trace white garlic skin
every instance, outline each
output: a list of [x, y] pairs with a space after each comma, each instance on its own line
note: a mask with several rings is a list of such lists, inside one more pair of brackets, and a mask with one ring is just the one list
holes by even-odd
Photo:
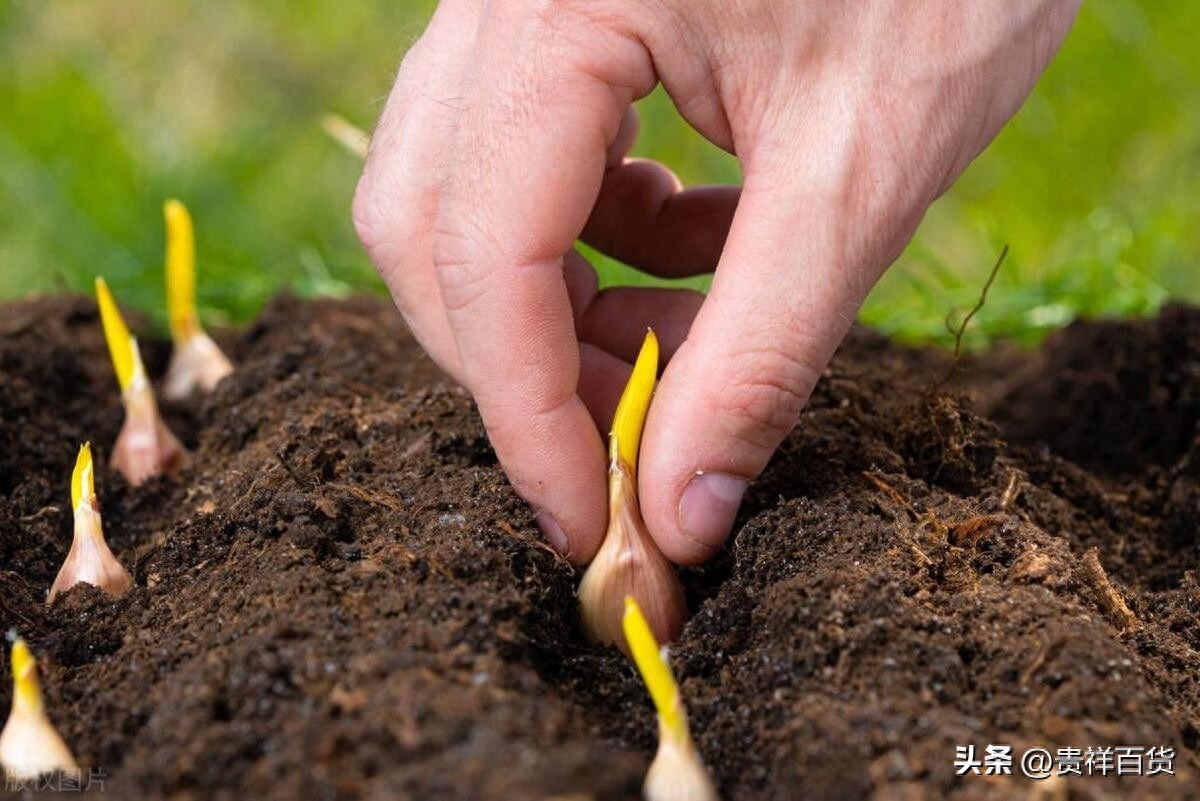
[[644, 801], [719, 801], [719, 796], [711, 779], [690, 738], [681, 743], [664, 732], [660, 732], [659, 749], [648, 771], [643, 788]]
[[205, 393], [211, 392], [221, 380], [233, 372], [233, 365], [212, 339], [204, 331], [199, 331], [174, 348], [162, 387], [163, 397], [169, 400], [177, 401], [186, 399], [198, 390]]
[[71, 773], [77, 771], [78, 767], [70, 751], [44, 714], [18, 714], [14, 710], [0, 735], [0, 763], [3, 767], [6, 775], [20, 781], [35, 779], [39, 776], [60, 771]]
[[112, 466], [122, 474], [130, 485], [136, 487], [163, 473], [172, 473], [182, 466], [185, 456], [183, 446], [163, 422], [149, 384], [143, 381], [131, 385], [125, 394], [126, 417], [113, 449]]
[[584, 632], [593, 641], [615, 644], [628, 655], [628, 649], [622, 627], [626, 596], [632, 596], [642, 610], [657, 641], [661, 643], [671, 642], [677, 637], [687, 616], [686, 598], [674, 566], [662, 554], [654, 543], [641, 516], [634, 479], [628, 470], [615, 468], [609, 480], [612, 485], [609, 527], [600, 549], [584, 575], [578, 590]]
[[[11, 710], [0, 737], [0, 764], [8, 777], [20, 781], [32, 780], [42, 775], [58, 771], [75, 772], [78, 766], [72, 754], [45, 714], [40, 688], [35, 674], [36, 664], [24, 644], [18, 641], [12, 661], [14, 673], [24, 670], [22, 677], [14, 676], [14, 690]], [[24, 658], [17, 656], [19, 648], [24, 654]]]

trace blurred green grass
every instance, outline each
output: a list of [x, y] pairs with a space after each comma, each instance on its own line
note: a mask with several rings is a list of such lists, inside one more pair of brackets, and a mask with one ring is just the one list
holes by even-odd
[[[184, 198], [197, 220], [202, 312], [212, 324], [246, 320], [282, 285], [308, 296], [382, 288], [353, 235], [348, 209], [360, 166], [326, 137], [318, 122], [330, 110], [368, 128], [380, 110], [401, 54], [416, 39], [433, 8], [433, 1], [234, 0], [218, 3], [123, 0], [82, 4], [0, 0], [0, 298], [57, 290], [89, 291], [92, 276], [104, 273], [122, 301], [161, 321], [162, 199]], [[1200, 5], [1109, 0], [1086, 5], [1064, 48], [1019, 116], [928, 215], [913, 243], [873, 293], [861, 315], [866, 322], [906, 340], [947, 342], [946, 317], [972, 305], [997, 253], [1006, 242], [1012, 250], [982, 313], [972, 322], [968, 345], [1000, 336], [1030, 342], [1075, 317], [1150, 313], [1169, 297], [1200, 301], [1197, 222], [1200, 213]], [[689, 131], [660, 92], [642, 102], [643, 132], [635, 154], [663, 160], [688, 183], [738, 181], [737, 163]], [[645, 281], [626, 267], [596, 258], [605, 284]]]

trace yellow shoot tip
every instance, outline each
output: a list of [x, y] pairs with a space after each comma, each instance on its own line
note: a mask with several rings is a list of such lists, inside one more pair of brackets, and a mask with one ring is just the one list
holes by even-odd
[[95, 284], [102, 324], [111, 358], [120, 388], [124, 392], [133, 382], [139, 373], [144, 373], [136, 341], [130, 332], [123, 318], [112, 294], [103, 278], [97, 276]]
[[648, 624], [636, 601], [630, 596], [625, 597], [625, 611], [622, 622], [625, 637], [633, 659], [648, 690], [663, 728], [678, 743], [684, 743], [688, 737], [687, 723], [680, 699], [678, 687], [672, 673]]
[[41, 691], [36, 668], [36, 661], [22, 637], [16, 637], [12, 639], [11, 658], [11, 665], [14, 685], [14, 695], [28, 707], [32, 709], [37, 709], [41, 707]]
[[328, 135], [349, 152], [363, 159], [367, 158], [369, 146], [369, 136], [364, 131], [337, 114], [328, 113], [322, 116], [321, 123], [323, 128]]
[[94, 466], [90, 443], [85, 443], [80, 450], [74, 470], [71, 483], [72, 503], [72, 510], [79, 509], [81, 503], [90, 503], [95, 494], [94, 485]]
[[166, 261], [165, 265], [169, 324], [173, 340], [178, 345], [185, 343], [201, 331], [196, 305], [195, 249], [193, 222], [186, 207], [180, 200], [170, 199], [165, 202], [163, 208], [166, 225]]
[[637, 460], [641, 437], [650, 402], [656, 384], [659, 355], [658, 341], [653, 331], [648, 329], [642, 346], [629, 379], [619, 401], [614, 415], [609, 445], [610, 464], [623, 463], [636, 475]]

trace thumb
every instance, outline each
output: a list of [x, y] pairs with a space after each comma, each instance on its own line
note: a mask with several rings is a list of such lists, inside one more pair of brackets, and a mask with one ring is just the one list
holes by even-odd
[[688, 337], [665, 370], [650, 412], [639, 463], [639, 485], [644, 519], [664, 555], [680, 564], [694, 564], [708, 559], [720, 549], [729, 534], [746, 487], [762, 471], [782, 439], [790, 433], [819, 376], [855, 318], [857, 308], [879, 272], [846, 261], [850, 250], [842, 246], [844, 220], [830, 211], [845, 207], [844, 199], [828, 192], [792, 186], [757, 185], [750, 173], [711, 290], [695, 320]]

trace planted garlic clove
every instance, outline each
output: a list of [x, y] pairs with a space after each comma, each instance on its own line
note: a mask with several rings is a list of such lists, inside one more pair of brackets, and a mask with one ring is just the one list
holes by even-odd
[[656, 380], [659, 345], [652, 331], [648, 331], [631, 376], [618, 404], [610, 437], [609, 498], [609, 523], [604, 542], [584, 575], [579, 588], [582, 623], [586, 635], [595, 641], [615, 644], [628, 654], [622, 627], [626, 596], [632, 596], [646, 610], [653, 632], [660, 641], [669, 642], [677, 636], [687, 616], [686, 598], [674, 568], [656, 547], [642, 519], [637, 494], [636, 468], [641, 435]]
[[9, 778], [19, 781], [33, 780], [42, 775], [58, 771], [71, 772], [78, 771], [78, 766], [71, 752], [46, 716], [37, 671], [36, 661], [23, 640], [16, 636], [12, 641], [11, 664], [13, 676], [13, 700], [9, 717], [0, 736], [0, 764]]
[[168, 315], [174, 348], [163, 386], [163, 396], [171, 400], [183, 400], [197, 390], [208, 392], [233, 371], [232, 363], [201, 327], [196, 302], [195, 248], [193, 223], [186, 207], [179, 200], [169, 200], [163, 205], [167, 231], [166, 276]]
[[72, 479], [72, 499], [74, 511], [74, 533], [71, 548], [47, 596], [47, 603], [53, 602], [56, 597], [81, 582], [93, 585], [114, 597], [121, 597], [133, 586], [132, 578], [112, 553], [104, 537], [98, 501], [94, 491], [94, 474], [90, 445], [86, 444], [81, 448]]
[[163, 421], [149, 384], [144, 382], [140, 387], [131, 387], [124, 395], [126, 415], [125, 421], [114, 445], [111, 459], [113, 468], [118, 470], [132, 486], [139, 486], [148, 480], [161, 474], [173, 474], [181, 468], [187, 455], [182, 445]]
[[671, 736], [663, 736], [660, 730], [659, 748], [646, 776], [643, 788], [643, 795], [646, 801], [720, 801], [717, 791], [689, 736], [685, 743], [676, 742]]
[[221, 380], [233, 372], [233, 365], [216, 344], [206, 333], [200, 332], [181, 344], [176, 344], [162, 387], [164, 397], [173, 400], [186, 399], [198, 390], [206, 393], [212, 391]]
[[643, 794], [646, 801], [720, 801], [716, 789], [691, 738], [687, 717], [679, 689], [666, 658], [637, 602], [632, 598], [626, 598], [622, 624], [631, 655], [655, 706], [659, 725], [659, 746], [644, 783]]
[[138, 486], [151, 478], [164, 473], [172, 473], [182, 466], [186, 456], [184, 449], [162, 420], [151, 386], [147, 378], [136, 339], [129, 332], [112, 295], [103, 279], [96, 278], [96, 287], [98, 302], [107, 343], [121, 390], [126, 417], [113, 449], [112, 464], [132, 486]]
[[609, 483], [619, 485], [611, 491], [609, 527], [601, 547], [582, 579], [579, 589], [582, 622], [585, 633], [594, 641], [615, 644], [628, 654], [622, 627], [626, 596], [633, 597], [644, 611], [655, 636], [660, 642], [670, 642], [677, 637], [685, 621], [687, 610], [685, 594], [674, 567], [655, 546], [642, 520], [633, 477], [623, 471]]

